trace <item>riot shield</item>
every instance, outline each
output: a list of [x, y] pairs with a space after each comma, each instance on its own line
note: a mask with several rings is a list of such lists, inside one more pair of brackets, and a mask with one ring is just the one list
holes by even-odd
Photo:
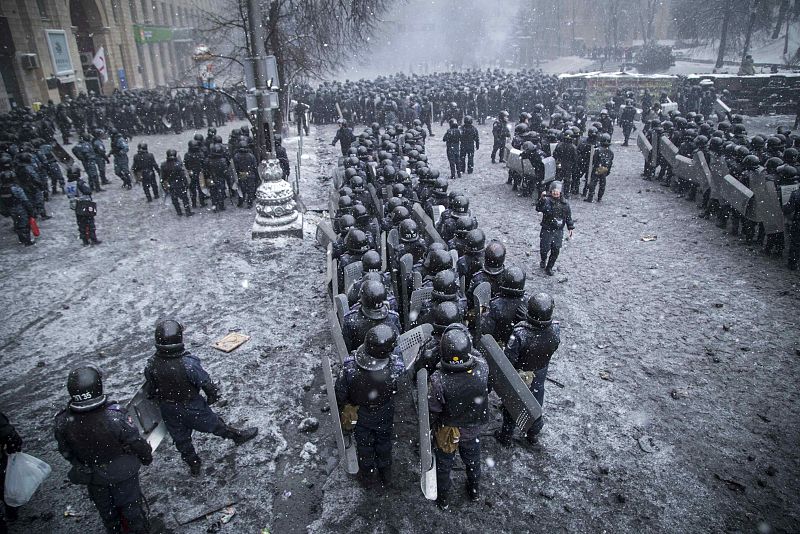
[[422, 275], [419, 271], [414, 271], [413, 273], [413, 277], [412, 290], [414, 290], [419, 289], [422, 285]]
[[519, 174], [523, 174], [523, 168], [521, 156], [522, 152], [520, 150], [512, 148], [507, 151], [506, 160], [507, 165], [508, 169], [512, 170], [519, 173]]
[[401, 316], [403, 319], [404, 325], [407, 330], [410, 328], [409, 313], [409, 301], [410, 289], [408, 286], [411, 281], [413, 266], [413, 256], [407, 253], [400, 258], [399, 264], [398, 285], [397, 287], [400, 294]]
[[423, 304], [430, 301], [432, 293], [432, 287], [425, 287], [411, 292], [409, 307], [409, 325], [412, 326], [416, 323], [419, 318], [419, 315], [422, 309]]
[[694, 165], [694, 172], [695, 176], [692, 181], [698, 184], [700, 191], [704, 193], [711, 187], [711, 173], [704, 155], [701, 151], [696, 151], [693, 157]]
[[692, 160], [682, 155], [676, 155], [675, 162], [673, 168], [673, 173], [681, 179], [687, 181], [689, 181], [695, 185], [700, 186], [701, 184], [695, 181], [697, 177], [694, 169]]
[[328, 313], [328, 318], [335, 351], [340, 364], [346, 359], [349, 354], [343, 336], [340, 322], [334, 309], [330, 309]]
[[326, 271], [325, 286], [326, 290], [330, 290], [332, 277], [336, 276], [335, 275], [335, 271], [333, 271], [333, 248], [331, 243], [329, 243], [326, 248], [326, 265], [327, 269]]
[[450, 252], [452, 259], [452, 268], [457, 271], [457, 264], [459, 257], [458, 258], [458, 253], [456, 250], [452, 249]]
[[427, 234], [429, 242], [436, 242], [446, 244], [437, 231], [433, 222], [429, 216], [425, 212], [423, 207], [419, 203], [415, 203], [412, 208], [411, 214], [412, 218], [417, 224]]
[[345, 315], [349, 312], [349, 302], [345, 294], [338, 294], [333, 297], [333, 303], [336, 314], [337, 320], [341, 328], [344, 323], [344, 319]]
[[771, 234], [783, 231], [785, 226], [781, 203], [778, 197], [774, 182], [766, 179], [766, 174], [762, 168], [761, 172], [753, 172], [750, 176], [750, 188], [754, 196], [754, 201], [750, 203], [748, 210], [744, 215], [749, 219], [756, 222], [763, 223], [765, 234]]
[[667, 136], [661, 136], [660, 143], [661, 153], [664, 158], [670, 167], [674, 167], [677, 154], [678, 154], [678, 149], [671, 141]]
[[342, 167], [338, 167], [334, 170], [333, 177], [333, 183], [335, 188], [337, 189], [341, 188], [344, 183], [345, 173], [345, 169]]
[[338, 260], [332, 258], [331, 263], [331, 270], [332, 274], [331, 285], [331, 294], [335, 295], [339, 294], [338, 279]]
[[140, 433], [150, 445], [154, 452], [167, 433], [166, 425], [163, 421], [159, 406], [153, 401], [148, 398], [143, 385], [127, 404], [126, 408], [134, 423]]
[[782, 206], [788, 204], [790, 198], [792, 193], [799, 188], [800, 188], [800, 184], [796, 183], [791, 184], [787, 184], [779, 186], [780, 192], [780, 201]]
[[381, 254], [382, 264], [381, 271], [386, 272], [388, 268], [388, 261], [387, 256], [388, 252], [387, 247], [387, 235], [385, 231], [381, 232], [380, 240]]
[[409, 330], [402, 334], [397, 339], [397, 348], [401, 351], [406, 369], [410, 369], [416, 360], [419, 352], [424, 344], [430, 339], [433, 331], [432, 325], [426, 323]]
[[344, 283], [341, 289], [344, 294], [347, 294], [353, 283], [360, 279], [363, 275], [363, 266], [361, 260], [347, 265], [344, 269]]
[[369, 193], [373, 203], [374, 207], [374, 212], [378, 218], [383, 219], [384, 217], [384, 209], [382, 201], [378, 198], [376, 189], [373, 184], [367, 184], [367, 189]]
[[473, 295], [475, 322], [475, 331], [480, 333], [480, 322], [482, 314], [488, 311], [489, 304], [491, 299], [491, 284], [488, 282], [482, 282], [473, 290]]
[[420, 485], [425, 498], [429, 500], [436, 500], [437, 496], [436, 463], [432, 450], [432, 446], [428, 397], [428, 371], [424, 368], [419, 370], [416, 377], [417, 387], [417, 403], [419, 427], [420, 467]]
[[727, 120], [731, 112], [731, 108], [724, 103], [721, 99], [717, 98], [714, 104], [714, 111], [718, 116], [720, 115], [725, 118], [719, 120]]
[[712, 156], [712, 160], [709, 165], [711, 180], [711, 198], [719, 200], [721, 199], [721, 192], [723, 185], [724, 177], [730, 173], [727, 165], [721, 158]]
[[556, 160], [551, 156], [543, 159], [542, 161], [544, 165], [544, 178], [542, 183], [546, 183], [550, 182], [554, 180], [556, 176]]
[[485, 335], [480, 338], [479, 346], [486, 357], [492, 379], [493, 387], [503, 402], [504, 407], [512, 416], [518, 428], [524, 432], [528, 431], [536, 420], [542, 416], [542, 409], [528, 387], [521, 378], [493, 337], [489, 335]]
[[727, 205], [735, 209], [741, 214], [745, 214], [753, 197], [753, 192], [729, 174], [725, 175], [721, 184], [720, 199]]
[[60, 162], [68, 166], [74, 164], [75, 160], [72, 155], [65, 150], [62, 145], [55, 141], [52, 141], [52, 149], [53, 153]]
[[661, 104], [661, 108], [664, 114], [668, 114], [671, 111], [678, 111], [678, 103], [670, 101]]
[[434, 205], [433, 208], [434, 222], [434, 226], [438, 225], [441, 218], [441, 216], [445, 210], [444, 206], [440, 205]]
[[333, 230], [331, 224], [326, 221], [321, 221], [317, 226], [316, 233], [316, 237], [317, 243], [324, 247], [326, 247], [336, 241], [338, 237]]
[[347, 472], [351, 474], [359, 473], [358, 462], [355, 441], [352, 435], [345, 436], [342, 429], [331, 366], [330, 360], [327, 354], [323, 352], [322, 359], [322, 366], [330, 408], [330, 412], [333, 422], [334, 432], [338, 447], [340, 460], [344, 459]]
[[652, 147], [645, 134], [641, 131], [639, 131], [637, 137], [637, 145], [642, 153], [645, 160], [647, 160], [650, 158], [650, 154]]
[[651, 142], [652, 148], [650, 154], [651, 159], [650, 160], [650, 164], [653, 169], [657, 166], [661, 151], [660, 137], [655, 143]]

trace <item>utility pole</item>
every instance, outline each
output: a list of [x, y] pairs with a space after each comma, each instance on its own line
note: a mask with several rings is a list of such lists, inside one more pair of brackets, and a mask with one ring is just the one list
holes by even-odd
[[266, 65], [263, 51], [264, 47], [264, 40], [261, 21], [261, 12], [259, 0], [247, 0], [247, 13], [249, 32], [249, 47], [251, 56], [248, 67], [254, 70], [255, 92], [257, 109], [256, 113], [257, 125], [256, 131], [257, 151], [256, 155], [259, 161], [272, 158], [274, 154], [274, 134], [272, 124], [271, 111], [268, 107], [266, 92], [268, 91]]

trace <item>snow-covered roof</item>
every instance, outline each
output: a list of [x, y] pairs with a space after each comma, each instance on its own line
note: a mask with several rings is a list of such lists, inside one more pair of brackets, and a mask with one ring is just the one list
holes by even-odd
[[767, 73], [757, 73], [752, 75], [744, 76], [729, 73], [719, 74], [715, 73], [693, 74], [687, 76], [688, 79], [717, 78], [734, 78], [738, 77], [747, 78], [769, 78], [782, 76], [795, 78], [800, 76], [800, 72], [780, 72], [775, 74]]
[[678, 76], [663, 74], [645, 74], [622, 72], [606, 72], [596, 71], [596, 72], [569, 74], [563, 74], [559, 75], [559, 79], [572, 78], [596, 78], [619, 79], [640, 79], [644, 78], [651, 79], [674, 79]]

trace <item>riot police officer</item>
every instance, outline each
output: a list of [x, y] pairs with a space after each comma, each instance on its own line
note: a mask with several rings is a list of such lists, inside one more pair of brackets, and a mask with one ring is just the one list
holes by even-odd
[[507, 344], [517, 319], [517, 313], [524, 299], [524, 292], [526, 276], [523, 270], [517, 267], [510, 267], [503, 272], [500, 280], [498, 290], [490, 301], [488, 309], [482, 312], [478, 322], [478, 330], [482, 335], [489, 334], [503, 347]]
[[393, 398], [398, 389], [398, 382], [405, 369], [401, 354], [396, 349], [397, 331], [387, 324], [379, 324], [366, 331], [365, 339], [352, 356], [344, 361], [341, 373], [336, 381], [335, 388], [339, 412], [344, 411], [346, 417], [352, 417], [353, 407], [357, 408], [354, 435], [356, 441], [359, 469], [359, 479], [365, 484], [370, 483], [376, 469], [382, 484], [391, 485], [391, 459], [394, 409]]
[[210, 156], [206, 162], [206, 166], [204, 169], [206, 179], [209, 184], [212, 205], [215, 212], [221, 211], [225, 211], [225, 190], [228, 176], [230, 172], [230, 167], [222, 145], [218, 144], [212, 144], [210, 151]]
[[[530, 297], [527, 304], [527, 312], [525, 321], [519, 323], [514, 327], [505, 350], [505, 354], [516, 370], [534, 373], [530, 388], [539, 405], [543, 405], [544, 386], [550, 361], [560, 344], [560, 328], [558, 323], [551, 320], [555, 305], [553, 298], [544, 292]], [[507, 410], [503, 409], [503, 427], [494, 433], [500, 444], [509, 445], [513, 436], [514, 422]], [[544, 423], [543, 418], [539, 418], [529, 430], [526, 437], [529, 443], [535, 443]]]
[[611, 138], [609, 134], [602, 134], [600, 137], [600, 148], [596, 150], [592, 162], [592, 167], [589, 171], [591, 175], [591, 179], [589, 183], [588, 194], [584, 201], [592, 203], [595, 189], [599, 182], [599, 188], [597, 191], [597, 201], [600, 202], [605, 192], [606, 180], [610, 172], [613, 165], [614, 155], [609, 147], [611, 143]]
[[440, 346], [441, 365], [431, 376], [429, 396], [429, 407], [431, 419], [431, 428], [435, 436], [435, 450], [438, 488], [437, 505], [441, 508], [448, 507], [451, 482], [450, 475], [457, 450], [465, 466], [467, 479], [466, 489], [469, 498], [474, 501], [478, 499], [481, 470], [480, 434], [483, 426], [489, 419], [488, 411], [489, 405], [488, 397], [490, 389], [488, 365], [477, 353], [473, 352], [472, 341], [468, 331], [463, 325], [453, 323], [442, 335]]
[[[238, 446], [254, 438], [259, 428], [253, 427], [240, 430], [228, 425], [209, 407], [220, 399], [219, 388], [214, 384], [198, 358], [184, 348], [183, 327], [177, 320], [163, 319], [157, 322], [155, 332], [156, 352], [148, 361], [144, 371], [146, 381], [144, 388], [149, 397], [158, 402], [163, 419], [177, 449], [189, 467], [192, 475], [199, 475], [202, 463], [192, 443], [192, 431], [210, 433], [233, 441]], [[206, 397], [199, 394], [202, 390]]]
[[239, 187], [241, 192], [238, 205], [241, 208], [246, 201], [247, 209], [251, 209], [255, 200], [255, 196], [258, 183], [258, 163], [256, 158], [252, 151], [250, 138], [241, 138], [239, 146], [233, 157], [233, 164], [238, 176]]
[[95, 160], [97, 167], [101, 185], [107, 185], [110, 183], [106, 176], [106, 164], [110, 162], [103, 139], [104, 131], [99, 128], [94, 130], [94, 136], [91, 143], [95, 154]]
[[571, 209], [568, 203], [561, 195], [562, 184], [558, 182], [552, 182], [549, 189], [551, 193], [543, 192], [536, 206], [536, 210], [543, 214], [540, 235], [540, 268], [545, 269], [546, 274], [553, 276], [553, 267], [559, 255], [563, 240], [563, 227], [567, 227], [570, 239], [573, 235], [574, 225], [571, 214]]
[[205, 163], [205, 156], [201, 148], [201, 144], [195, 139], [189, 141], [188, 146], [188, 151], [185, 153], [183, 161], [185, 167], [189, 173], [189, 194], [191, 199], [192, 207], [196, 209], [199, 197], [200, 207], [205, 207], [207, 197], [201, 188], [200, 181], [200, 174], [203, 172]]
[[496, 162], [495, 158], [499, 150], [499, 162], [504, 164], [505, 152], [505, 147], [506, 141], [510, 136], [507, 125], [509, 116], [507, 111], [501, 111], [497, 119], [494, 123], [492, 128], [493, 140], [493, 146], [491, 154], [491, 159], [492, 163]]
[[461, 140], [459, 162], [459, 168], [462, 173], [472, 174], [474, 169], [474, 155], [480, 146], [480, 140], [478, 130], [473, 124], [473, 118], [470, 116], [464, 116], [464, 124], [461, 129]]
[[451, 174], [450, 178], [454, 179], [461, 176], [460, 162], [461, 144], [461, 131], [457, 119], [454, 118], [449, 120], [449, 128], [442, 138], [446, 145], [446, 152]]
[[145, 533], [149, 532], [149, 524], [139, 483], [139, 471], [142, 465], [149, 465], [152, 461], [152, 449], [145, 439], [141, 436], [124, 408], [104, 394], [101, 374], [96, 367], [89, 365], [72, 370], [66, 382], [71, 401], [55, 418], [55, 435], [59, 452], [72, 466], [67, 476], [71, 483], [87, 486], [89, 496], [96, 507], [107, 532], [112, 533], [122, 532], [123, 524], [127, 525], [128, 532]]
[[387, 302], [387, 293], [383, 283], [377, 281], [369, 280], [362, 284], [359, 301], [360, 305], [355, 307], [345, 315], [342, 330], [344, 339], [348, 352], [352, 352], [363, 343], [369, 330], [380, 324], [386, 325], [392, 329], [399, 335], [402, 331], [399, 315], [390, 309]]
[[97, 156], [91, 141], [92, 137], [86, 133], [80, 135], [81, 141], [72, 148], [73, 153], [81, 162], [87, 174], [89, 183], [93, 191], [98, 192], [103, 191], [100, 186], [97, 163]]
[[194, 215], [190, 208], [190, 204], [187, 192], [188, 188], [185, 170], [180, 160], [178, 159], [176, 150], [172, 149], [168, 149], [166, 153], [166, 160], [161, 166], [160, 172], [163, 182], [167, 184], [172, 202], [178, 216], [185, 215], [181, 210], [180, 201], [182, 201], [186, 217]]
[[152, 201], [153, 197], [159, 199], [159, 191], [158, 184], [156, 177], [160, 171], [154, 156], [148, 152], [148, 145], [145, 143], [139, 143], [137, 149], [137, 153], [134, 157], [133, 165], [131, 170], [136, 175], [140, 176], [142, 186], [148, 202]]
[[127, 141], [124, 136], [119, 133], [116, 129], [111, 128], [111, 152], [114, 157], [114, 171], [116, 175], [122, 179], [124, 188], [128, 189], [132, 188], [131, 172], [129, 166], [129, 160], [128, 155], [129, 149]]

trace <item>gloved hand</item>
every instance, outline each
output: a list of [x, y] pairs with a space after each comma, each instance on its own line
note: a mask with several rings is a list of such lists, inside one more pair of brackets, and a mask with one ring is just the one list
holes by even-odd
[[220, 399], [220, 395], [219, 388], [213, 384], [209, 384], [205, 386], [204, 385], [203, 390], [206, 396], [207, 402], [210, 406], [214, 404]]

